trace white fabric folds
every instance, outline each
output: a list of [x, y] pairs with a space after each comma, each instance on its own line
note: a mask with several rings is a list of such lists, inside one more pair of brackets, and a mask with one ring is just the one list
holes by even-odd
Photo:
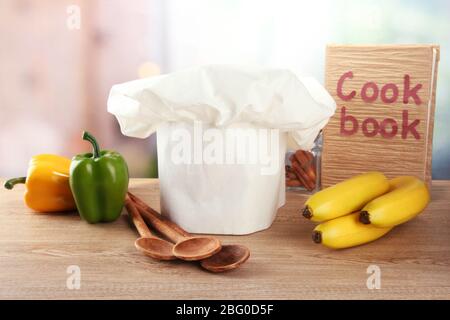
[[268, 228], [275, 217], [277, 209], [285, 203], [284, 173], [284, 158], [287, 135], [291, 135], [301, 149], [307, 150], [311, 148], [316, 137], [334, 113], [336, 106], [334, 101], [325, 89], [313, 78], [299, 78], [290, 71], [284, 70], [214, 65], [189, 69], [165, 75], [118, 84], [112, 87], [108, 101], [108, 111], [116, 116], [123, 134], [130, 137], [146, 138], [157, 130], [158, 158], [162, 213], [192, 233], [246, 234]]

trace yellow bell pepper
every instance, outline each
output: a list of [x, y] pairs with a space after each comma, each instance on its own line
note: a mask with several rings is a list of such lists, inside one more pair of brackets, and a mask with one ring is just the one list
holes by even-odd
[[71, 160], [60, 156], [47, 154], [42, 154], [31, 157], [27, 174], [27, 177], [14, 178], [7, 181], [4, 186], [8, 189], [12, 189], [16, 184], [25, 183], [26, 191], [24, 197], [25, 204], [30, 208], [38, 212], [49, 212], [72, 211], [77, 209], [72, 195], [69, 183], [69, 172]]

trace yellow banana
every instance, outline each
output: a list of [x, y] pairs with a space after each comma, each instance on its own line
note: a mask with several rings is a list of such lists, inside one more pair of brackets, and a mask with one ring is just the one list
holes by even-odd
[[384, 195], [375, 199], [367, 204], [362, 210], [360, 214], [360, 221], [365, 224], [371, 224], [377, 227], [392, 227], [408, 221], [416, 216], [425, 209], [430, 200], [430, 195], [428, 189], [422, 180], [412, 176], [403, 176], [390, 180], [390, 191]]
[[385, 193], [389, 190], [389, 183], [387, 178], [380, 172], [369, 172], [364, 174], [358, 175], [328, 188], [322, 190], [313, 195], [307, 200], [303, 212], [303, 216], [316, 222], [322, 222], [346, 215], [359, 210], [368, 202]]
[[320, 243], [327, 247], [334, 249], [342, 249], [360, 245], [373, 241], [381, 237], [390, 231], [393, 228], [378, 228], [371, 225], [366, 225], [359, 222], [359, 212], [357, 212], [352, 214], [337, 218], [320, 224], [314, 229], [312, 237], [315, 243]]

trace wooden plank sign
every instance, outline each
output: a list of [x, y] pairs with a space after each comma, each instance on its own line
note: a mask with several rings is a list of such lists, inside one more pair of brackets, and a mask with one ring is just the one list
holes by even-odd
[[360, 173], [374, 170], [383, 172], [390, 178], [401, 175], [414, 175], [431, 184], [431, 170], [432, 146], [436, 83], [439, 55], [439, 47], [434, 45], [382, 45], [365, 46], [331, 45], [327, 47], [326, 62], [326, 87], [337, 103], [337, 110], [324, 131], [324, 139], [322, 165], [322, 186], [326, 187]]

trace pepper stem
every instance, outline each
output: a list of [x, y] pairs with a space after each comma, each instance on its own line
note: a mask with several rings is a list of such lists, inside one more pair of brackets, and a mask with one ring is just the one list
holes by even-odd
[[6, 181], [4, 185], [5, 188], [11, 190], [17, 184], [22, 184], [26, 182], [26, 177], [16, 177], [18, 178], [13, 178]]
[[99, 145], [97, 141], [93, 135], [86, 131], [84, 131], [82, 136], [83, 140], [89, 141], [93, 146], [93, 158], [98, 158], [100, 155], [100, 149]]

